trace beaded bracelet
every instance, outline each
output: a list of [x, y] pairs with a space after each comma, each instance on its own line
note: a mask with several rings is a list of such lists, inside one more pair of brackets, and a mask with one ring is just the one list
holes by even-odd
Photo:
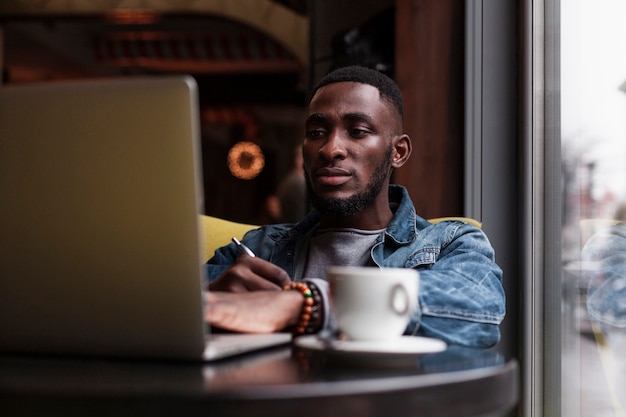
[[324, 316], [324, 311], [322, 307], [322, 299], [319, 288], [314, 283], [310, 282], [308, 284], [313, 296], [314, 301], [313, 310], [307, 331], [307, 333], [314, 333], [318, 331], [322, 328]]
[[300, 291], [304, 298], [304, 302], [298, 322], [294, 330], [294, 333], [299, 334], [309, 334], [314, 333], [321, 323], [320, 316], [320, 311], [321, 299], [319, 291], [316, 287], [311, 288], [307, 283], [301, 282], [294, 282], [283, 287], [284, 290], [293, 290]]

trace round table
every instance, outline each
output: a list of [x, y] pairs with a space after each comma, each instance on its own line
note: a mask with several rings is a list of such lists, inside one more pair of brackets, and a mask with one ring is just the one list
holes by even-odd
[[300, 417], [407, 416], [471, 416], [504, 414], [515, 406], [518, 399], [518, 366], [516, 360], [506, 360], [498, 352], [451, 347], [442, 352], [406, 358], [348, 358], [288, 346], [275, 348], [213, 363], [190, 363], [88, 358], [0, 357], [0, 408], [6, 416], [143, 416], [296, 416]]

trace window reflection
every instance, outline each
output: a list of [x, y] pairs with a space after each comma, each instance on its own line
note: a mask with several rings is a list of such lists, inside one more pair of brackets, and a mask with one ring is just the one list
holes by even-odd
[[623, 416], [626, 403], [626, 293], [626, 173], [626, 55], [622, 50], [626, 35], [623, 19], [626, 15], [626, 0], [605, 0], [601, 3], [582, 0], [561, 1], [561, 101], [562, 155], [564, 198], [562, 243], [564, 266], [564, 298], [562, 365], [563, 416]]

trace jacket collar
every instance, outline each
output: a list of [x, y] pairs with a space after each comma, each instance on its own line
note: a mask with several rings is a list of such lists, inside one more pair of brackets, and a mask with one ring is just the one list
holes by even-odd
[[424, 220], [417, 216], [413, 204], [405, 187], [398, 185], [391, 184], [389, 187], [389, 195], [390, 209], [394, 212], [394, 216], [387, 228], [386, 235], [399, 244], [405, 244], [415, 240], [417, 235], [416, 224], [416, 220]]

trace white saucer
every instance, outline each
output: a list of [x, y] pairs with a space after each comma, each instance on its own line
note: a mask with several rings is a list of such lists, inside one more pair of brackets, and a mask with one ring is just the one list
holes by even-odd
[[328, 343], [314, 335], [295, 338], [294, 342], [298, 347], [320, 351], [324, 351], [328, 353], [348, 355], [408, 355], [412, 356], [422, 354], [439, 352], [445, 350], [447, 347], [446, 343], [437, 339], [415, 336], [401, 336], [396, 339], [381, 341], [364, 341], [334, 340]]

